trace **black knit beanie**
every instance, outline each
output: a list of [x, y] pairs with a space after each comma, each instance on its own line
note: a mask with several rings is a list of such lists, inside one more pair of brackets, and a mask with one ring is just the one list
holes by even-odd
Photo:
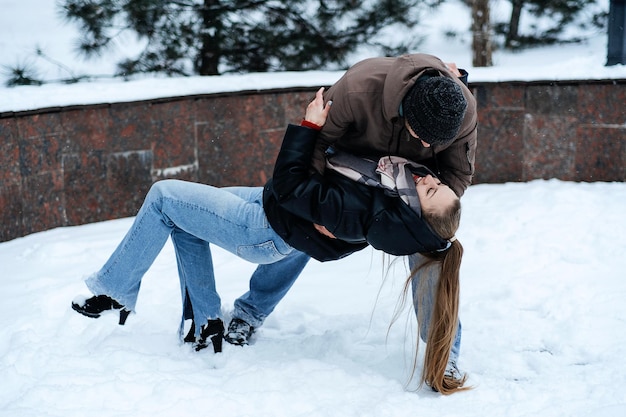
[[443, 76], [423, 76], [418, 79], [415, 84], [404, 97], [402, 104], [403, 114], [409, 125], [421, 140], [432, 145], [448, 145], [457, 135], [461, 126], [467, 107], [467, 102], [460, 87], [451, 79]]

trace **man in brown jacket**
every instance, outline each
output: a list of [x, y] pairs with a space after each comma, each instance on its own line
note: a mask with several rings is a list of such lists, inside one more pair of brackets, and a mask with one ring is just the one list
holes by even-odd
[[[386, 155], [401, 156], [427, 166], [460, 197], [470, 184], [474, 171], [477, 130], [476, 101], [464, 82], [464, 76], [454, 66], [443, 63], [439, 58], [424, 54], [414, 54], [391, 58], [377, 58], [367, 59], [354, 65], [325, 93], [325, 101], [333, 101], [332, 108], [319, 136], [312, 166], [321, 173], [325, 168], [325, 152], [329, 145], [356, 155], [376, 159]], [[267, 265], [263, 273], [254, 274], [250, 282], [250, 291], [235, 301], [235, 309], [225, 339], [234, 344], [247, 344], [252, 334], [291, 286], [308, 259], [301, 259], [297, 267], [277, 264]], [[419, 269], [413, 278], [413, 287], [427, 289], [414, 296], [414, 302], [423, 341], [427, 339], [434, 294], [439, 276], [438, 268]], [[456, 363], [460, 347], [461, 327], [459, 323], [455, 342], [451, 350], [449, 365], [446, 372], [450, 378], [461, 379]], [[427, 260], [417, 253], [408, 258], [412, 270]], [[262, 286], [263, 291], [254, 288]], [[276, 302], [267, 303], [270, 298]]]
[[477, 116], [475, 99], [460, 77], [437, 57], [423, 53], [392, 58], [377, 58], [367, 59], [354, 65], [325, 93], [325, 100], [332, 100], [333, 104], [326, 123], [321, 131], [315, 159], [315, 168], [321, 172], [324, 168], [324, 151], [331, 145], [357, 155], [377, 159], [386, 155], [401, 156], [427, 166], [436, 173], [441, 180], [461, 196], [470, 184], [474, 171], [477, 131]]

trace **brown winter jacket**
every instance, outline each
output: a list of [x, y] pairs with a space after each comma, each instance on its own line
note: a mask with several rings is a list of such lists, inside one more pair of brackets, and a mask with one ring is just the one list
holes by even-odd
[[[476, 101], [470, 91], [457, 76], [451, 73], [439, 58], [424, 54], [414, 54], [391, 58], [370, 58], [355, 64], [325, 93], [324, 99], [333, 101], [331, 110], [319, 137], [313, 162], [314, 167], [321, 173], [324, 169], [324, 152], [331, 144], [350, 153], [377, 159], [385, 155], [400, 156], [425, 165], [435, 172], [442, 181], [453, 189], [460, 197], [470, 184], [473, 176], [477, 138], [477, 122]], [[410, 136], [399, 113], [402, 99], [418, 78], [426, 72], [432, 72], [454, 79], [460, 86], [469, 105], [457, 138], [448, 146], [423, 147], [420, 141]]]

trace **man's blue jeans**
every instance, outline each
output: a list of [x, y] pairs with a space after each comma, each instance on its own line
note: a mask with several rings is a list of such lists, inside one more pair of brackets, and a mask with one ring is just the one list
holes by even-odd
[[[163, 180], [153, 185], [127, 234], [103, 267], [86, 281], [88, 288], [96, 295], [105, 294], [118, 301], [130, 310], [134, 310], [142, 278], [153, 262], [170, 236], [175, 247], [183, 304], [183, 319], [194, 318], [197, 324], [221, 317], [221, 301], [216, 289], [210, 244], [214, 244], [246, 260], [259, 265], [251, 277], [250, 290], [236, 301], [234, 316], [242, 318], [255, 327], [260, 326], [293, 284], [310, 258], [305, 254], [294, 249], [283, 241], [270, 226], [263, 210], [261, 187], [238, 187], [218, 188], [202, 184], [173, 180]], [[196, 337], [200, 331], [199, 324], [196, 328]]]
[[[420, 332], [421, 339], [426, 342], [431, 321], [438, 283], [440, 266], [437, 263], [420, 269], [412, 276], [413, 302]], [[459, 321], [456, 334], [450, 354], [449, 361], [457, 362], [460, 353], [460, 349], [462, 330], [460, 319]], [[417, 266], [421, 265], [429, 259], [419, 254], [414, 254], [409, 256], [409, 266], [411, 271]]]

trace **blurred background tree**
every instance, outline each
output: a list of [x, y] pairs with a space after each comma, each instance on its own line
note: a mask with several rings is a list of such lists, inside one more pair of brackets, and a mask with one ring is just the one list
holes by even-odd
[[[507, 49], [512, 50], [536, 46], [572, 42], [579, 42], [585, 40], [578, 37], [571, 37], [566, 34], [567, 28], [571, 25], [577, 25], [583, 28], [605, 29], [608, 10], [600, 10], [596, 8], [597, 0], [510, 0], [512, 7], [511, 15], [508, 22], [498, 22], [493, 25], [495, 33], [504, 37], [503, 46]], [[527, 29], [523, 31], [520, 26], [523, 11], [527, 12], [531, 22], [526, 24]]]
[[[78, 47], [81, 54], [87, 56], [101, 53], [113, 45], [116, 38], [124, 31], [132, 31], [147, 44], [139, 56], [118, 63], [118, 75], [128, 76], [139, 73], [163, 73], [169, 75], [216, 75], [228, 72], [259, 72], [293, 70], [310, 70], [327, 68], [329, 64], [344, 65], [346, 56], [360, 45], [370, 44], [380, 30], [394, 24], [411, 27], [417, 23], [416, 13], [411, 12], [418, 3], [438, 4], [440, 0], [254, 0], [64, 0], [59, 7], [66, 21], [77, 23], [82, 34]], [[401, 54], [416, 46], [401, 42], [397, 45], [376, 44], [383, 54]]]
[[491, 27], [490, 8], [489, 0], [471, 0], [472, 20], [472, 65], [475, 67], [488, 67], [492, 66], [492, 57], [493, 49]]
[[[500, 48], [515, 50], [547, 44], [585, 41], [583, 27], [589, 28], [588, 34], [606, 29], [608, 12], [602, 0], [173, 0], [57, 0], [58, 13], [67, 23], [77, 25], [81, 36], [76, 45], [79, 55], [89, 58], [104, 55], [133, 35], [140, 47], [137, 54], [119, 60], [114, 76], [130, 78], [143, 73], [163, 74], [168, 76], [211, 75], [252, 72], [344, 69], [353, 63], [354, 55], [365, 50], [368, 56], [392, 56], [418, 51], [427, 31], [422, 31], [419, 17], [446, 2], [455, 1], [467, 6], [467, 24], [452, 28], [446, 27], [447, 21], [426, 22], [430, 30], [436, 24], [449, 36], [471, 44], [473, 67], [492, 66], [492, 52]], [[57, 67], [68, 76], [62, 79], [46, 80], [39, 76], [38, 68], [27, 61], [5, 69], [8, 86], [57, 82], [72, 83], [111, 75], [76, 74], [68, 63], [59, 62], [38, 47], [35, 57]], [[510, 8], [502, 15], [502, 3], [510, 2]], [[496, 4], [500, 13], [489, 13]], [[572, 35], [567, 31], [574, 26], [576, 35]]]

